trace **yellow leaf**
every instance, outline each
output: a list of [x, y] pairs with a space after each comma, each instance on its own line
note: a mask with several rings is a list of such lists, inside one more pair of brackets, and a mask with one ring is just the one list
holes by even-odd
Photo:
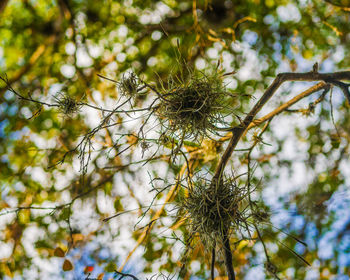
[[57, 248], [54, 250], [54, 256], [59, 257], [64, 257], [65, 255], [65, 253], [63, 249], [59, 247], [55, 247]]
[[236, 29], [237, 26], [242, 23], [247, 21], [256, 22], [256, 19], [249, 16], [245, 16], [247, 17], [244, 17], [236, 21], [233, 25], [233, 29]]
[[125, 138], [127, 138], [127, 143], [131, 145], [133, 145], [137, 143], [138, 141], [138, 137], [134, 135], [129, 135]]
[[65, 259], [65, 260], [62, 267], [64, 271], [71, 271], [73, 268], [73, 266], [71, 262], [67, 259]]
[[72, 234], [73, 241], [74, 243], [79, 241], [83, 241], [84, 239], [84, 235], [80, 233], [76, 233], [78, 234]]
[[210, 41], [213, 41], [216, 42], [221, 40], [218, 38], [213, 37], [208, 34], [207, 36]]
[[235, 31], [231, 28], [223, 28], [222, 31], [229, 34], [233, 34], [234, 32]]
[[5, 274], [7, 276], [11, 278], [13, 277], [13, 275], [9, 267], [6, 263], [2, 263], [1, 269]]
[[303, 57], [306, 59], [311, 59], [313, 56], [313, 52], [310, 50], [304, 50], [303, 53]]
[[21, 224], [25, 224], [29, 222], [30, 220], [30, 209], [25, 209], [21, 211], [20, 211], [18, 215], [18, 219]]
[[209, 33], [214, 36], [218, 36], [218, 35], [213, 29], [209, 29]]
[[241, 249], [249, 244], [249, 242], [245, 240], [241, 241], [237, 247], [237, 251]]
[[342, 32], [337, 29], [338, 28], [334, 26], [325, 21], [322, 21], [322, 23], [323, 23], [330, 28], [335, 32], [337, 36], [342, 36], [343, 34]]
[[104, 276], [104, 273], [101, 273], [97, 276], [97, 280], [102, 280]]
[[4, 209], [5, 208], [9, 208], [10, 206], [7, 202], [3, 201], [0, 201], [0, 210]]

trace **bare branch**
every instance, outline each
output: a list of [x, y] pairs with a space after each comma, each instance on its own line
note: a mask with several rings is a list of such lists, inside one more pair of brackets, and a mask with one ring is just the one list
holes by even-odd
[[229, 236], [226, 229], [226, 232], [223, 233], [223, 242], [224, 256], [224, 260], [228, 276], [228, 280], [235, 280], [235, 273], [233, 268], [232, 255], [231, 249], [230, 246]]
[[0, 7], [0, 14], [4, 11], [9, 1], [10, 0], [3, 0], [2, 2], [1, 0]]
[[59, 107], [59, 105], [57, 104], [51, 104], [33, 99], [29, 94], [29, 97], [26, 97], [17, 92], [16, 90], [12, 88], [11, 83], [11, 81], [7, 78], [6, 73], [4, 77], [0, 76], [0, 80], [2, 80], [6, 85], [5, 89], [9, 90], [10, 91], [14, 94], [21, 100], [23, 100], [35, 103], [42, 105], [44, 105], [50, 107]]
[[115, 273], [116, 275], [120, 275], [122, 276], [118, 279], [120, 280], [124, 278], [125, 277], [130, 277], [135, 280], [139, 280], [138, 278], [131, 274], [123, 273], [116, 270], [115, 269]]
[[215, 252], [215, 244], [212, 249], [212, 253], [211, 266], [211, 280], [214, 280], [215, 276], [214, 274], [215, 264], [215, 257], [216, 259]]
[[263, 117], [255, 120], [251, 122], [247, 129], [248, 130], [262, 123], [271, 119], [275, 116], [279, 114], [305, 97], [306, 97], [322, 89], [328, 90], [329, 86], [329, 85], [324, 82], [321, 82], [303, 92], [291, 99], [274, 110]]
[[326, 73], [309, 72], [305, 73], [284, 73], [278, 74], [274, 81], [267, 89], [263, 95], [248, 114], [241, 124], [237, 126], [232, 129], [233, 136], [231, 138], [230, 142], [221, 159], [217, 167], [215, 174], [213, 178], [213, 182], [219, 179], [233, 151], [244, 133], [257, 114], [266, 103], [273, 95], [276, 91], [284, 82], [289, 81], [324, 81], [330, 83], [338, 83], [339, 80], [350, 80], [350, 71], [342, 71], [344, 72]]

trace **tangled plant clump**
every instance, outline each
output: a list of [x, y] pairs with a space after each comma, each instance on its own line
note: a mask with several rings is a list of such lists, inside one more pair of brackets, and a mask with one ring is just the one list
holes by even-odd
[[59, 93], [58, 96], [54, 97], [55, 100], [59, 109], [64, 115], [71, 116], [79, 112], [82, 106], [81, 104], [67, 94], [63, 93]]
[[160, 107], [157, 112], [162, 122], [163, 127], [171, 134], [185, 138], [207, 136], [208, 132], [217, 133], [218, 128], [215, 125], [219, 123], [221, 124], [225, 123], [225, 118], [224, 114], [226, 107], [226, 100], [230, 95], [227, 91], [220, 76], [216, 73], [209, 75], [202, 73], [190, 72], [187, 81], [182, 81], [176, 82], [171, 78], [168, 84], [167, 92], [160, 101]]
[[133, 72], [132, 72], [127, 75], [124, 74], [120, 82], [118, 82], [118, 88], [120, 92], [123, 96], [130, 97], [136, 97], [142, 88], [140, 84], [140, 81], [136, 74]]
[[187, 221], [189, 230], [192, 234], [198, 234], [203, 242], [204, 243], [210, 246], [214, 246], [214, 244], [222, 242], [221, 237], [232, 229], [239, 229], [241, 225], [245, 220], [241, 205], [247, 196], [247, 191], [245, 187], [239, 187], [233, 178], [228, 178], [223, 181], [220, 181], [216, 184], [212, 184], [205, 179], [201, 178], [190, 187], [189, 187], [187, 196], [182, 200], [180, 202], [180, 211], [183, 211]]

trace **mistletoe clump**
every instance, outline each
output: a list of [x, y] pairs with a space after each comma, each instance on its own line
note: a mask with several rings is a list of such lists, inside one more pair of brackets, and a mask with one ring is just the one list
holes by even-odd
[[140, 82], [140, 81], [136, 74], [132, 72], [128, 75], [123, 75], [123, 76], [120, 82], [118, 82], [118, 88], [120, 92], [122, 95], [130, 98], [131, 97], [136, 97], [141, 89]]
[[188, 228], [191, 234], [198, 234], [204, 243], [210, 246], [222, 241], [220, 238], [231, 230], [231, 229], [240, 227], [245, 221], [244, 214], [240, 211], [242, 202], [247, 196], [247, 192], [245, 188], [239, 188], [236, 184], [234, 178], [229, 178], [223, 181], [213, 184], [204, 179], [200, 179], [193, 184], [188, 190], [187, 196], [182, 200], [180, 202], [180, 211], [183, 211], [188, 224]]
[[[204, 136], [209, 132], [215, 133], [217, 130], [216, 124], [221, 123], [225, 123], [223, 113], [226, 108], [225, 104], [228, 96], [230, 96], [222, 82], [221, 78], [218, 74], [206, 75], [202, 73], [198, 73], [190, 72], [189, 78], [185, 81], [176, 83], [172, 77], [170, 80], [167, 93], [161, 98], [158, 114], [163, 121], [162, 123], [168, 133], [185, 138], [193, 137]], [[181, 79], [176, 80], [181, 81]]]
[[82, 106], [81, 104], [67, 94], [61, 93], [59, 93], [59, 95], [55, 97], [54, 97], [56, 102], [59, 109], [64, 115], [71, 116], [79, 112]]

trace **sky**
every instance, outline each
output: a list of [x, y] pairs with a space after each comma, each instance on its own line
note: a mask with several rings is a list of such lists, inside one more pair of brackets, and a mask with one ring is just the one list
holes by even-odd
[[[277, 213], [271, 217], [274, 225], [284, 228], [286, 221], [292, 220], [294, 228], [301, 227], [305, 222], [302, 216], [296, 216], [292, 213], [282, 209], [282, 204], [279, 198], [286, 197], [294, 192], [304, 190], [311, 181], [314, 175], [309, 173], [302, 162], [308, 148], [308, 144], [300, 145], [290, 127], [299, 127], [303, 130], [309, 124], [315, 122], [315, 117], [305, 118], [291, 118], [286, 115], [280, 115], [277, 122], [272, 122], [271, 127], [277, 139], [271, 139], [267, 136], [265, 141], [272, 145], [264, 147], [265, 153], [275, 148], [274, 142], [278, 139], [288, 138], [279, 157], [291, 159], [297, 158], [292, 167], [293, 173], [291, 177], [286, 170], [278, 170], [279, 175], [264, 188], [263, 195], [264, 199]], [[135, 241], [130, 238], [130, 231], [138, 220], [132, 211], [106, 223], [102, 223], [91, 208], [80, 204], [78, 200], [73, 206], [79, 210], [79, 217], [72, 217], [73, 222], [81, 229], [83, 234], [103, 228], [108, 230], [97, 238], [86, 244], [83, 250], [72, 250], [68, 257], [81, 256], [72, 273], [64, 273], [65, 279], [83, 279], [84, 275], [83, 270], [86, 265], [95, 266], [91, 277], [95, 277], [103, 271], [89, 256], [96, 246], [108, 242], [108, 247], [99, 253], [108, 258], [119, 256], [119, 260], [125, 259], [129, 251], [135, 245]], [[350, 214], [348, 210], [350, 206], [350, 183], [348, 179], [332, 197], [328, 206], [329, 213], [334, 213], [336, 220], [332, 231], [327, 232], [321, 239], [319, 255], [320, 259], [332, 259], [337, 235], [350, 219]], [[32, 255], [35, 262], [41, 271], [26, 271], [25, 278], [30, 279], [62, 279], [63, 274], [60, 270], [63, 260], [58, 258], [43, 259], [39, 258], [32, 245], [43, 233], [33, 226], [25, 231], [23, 241], [25, 247]], [[267, 63], [258, 58], [257, 53], [251, 46], [258, 37], [253, 31], [247, 31], [243, 36], [243, 43], [233, 43], [231, 48], [237, 51], [242, 51], [242, 55], [246, 58], [245, 64], [241, 66], [236, 75], [238, 79], [242, 80], [255, 78], [260, 79], [259, 73], [267, 67]], [[138, 177], [123, 179], [140, 185], [135, 193], [146, 205], [152, 201], [153, 194], [149, 185], [149, 175], [147, 167], [134, 166]], [[267, 113], [282, 100], [287, 99], [309, 87], [311, 83], [285, 84], [269, 102], [259, 115]], [[143, 248], [139, 247], [125, 268], [125, 272], [129, 272], [142, 278], [151, 276], [151, 274], [142, 274], [144, 262], [141, 257], [143, 253]], [[336, 52], [320, 64], [320, 72], [334, 72], [334, 63], [340, 61], [344, 55], [344, 50], [340, 46]], [[280, 6], [277, 10], [278, 15], [282, 21], [292, 20], [297, 22], [300, 15], [293, 4], [286, 6]], [[114, 213], [113, 201], [102, 192], [97, 192], [97, 203], [100, 211], [108, 216]], [[65, 176], [57, 174], [60, 178], [56, 189], [63, 188], [79, 172], [80, 166], [77, 158]], [[85, 116], [87, 123], [93, 127], [98, 125], [101, 116], [97, 111], [90, 108], [83, 108], [81, 113]], [[263, 269], [263, 259], [260, 264], [251, 268], [245, 279], [265, 280]], [[141, 23], [158, 22], [161, 14], [169, 11], [165, 6], [160, 5], [157, 10], [158, 16], [145, 14], [140, 17]], [[83, 48], [78, 48], [77, 53], [77, 65], [83, 67], [91, 66], [92, 61]], [[114, 179], [115, 185], [113, 189], [114, 195], [122, 195], [128, 192], [127, 187], [117, 173]], [[305, 59], [300, 55], [295, 55], [299, 72], [311, 71], [313, 62]], [[25, 170], [35, 179], [44, 183], [47, 178], [43, 168], [36, 167]], [[118, 65], [125, 60], [125, 55], [121, 50], [121, 46], [116, 45], [114, 50], [117, 54], [117, 61], [109, 66], [111, 72], [117, 71]], [[93, 95], [97, 105], [106, 108], [113, 108], [112, 100], [103, 100], [101, 92], [95, 90]], [[223, 67], [227, 73], [233, 71], [232, 64], [234, 58], [227, 52], [223, 52]], [[215, 43], [213, 48], [208, 49], [207, 56], [213, 61], [218, 60], [222, 46]], [[59, 71], [67, 78], [72, 78], [75, 74], [75, 67], [69, 64], [64, 64]], [[32, 140], [41, 148], [51, 148], [56, 143], [45, 141], [36, 135], [32, 135]], [[315, 280], [320, 278], [316, 262], [309, 268], [306, 280]], [[11, 245], [0, 242], [0, 259], [8, 257], [12, 249]], [[103, 46], [90, 44], [89, 48], [93, 56], [98, 57], [103, 53]], [[54, 84], [49, 91], [48, 101], [52, 101], [53, 97], [65, 84]], [[152, 164], [152, 169], [156, 167], [160, 177], [169, 175], [163, 163]], [[350, 257], [344, 254], [340, 254], [337, 261], [344, 267], [350, 265]], [[137, 209], [138, 205], [133, 199], [124, 198], [123, 204], [128, 206], [128, 210]], [[12, 213], [1, 217], [0, 224], [0, 229], [9, 221], [15, 217]], [[236, 78], [232, 77], [225, 80], [228, 88], [234, 90], [237, 85]], [[200, 57], [194, 64], [200, 70], [205, 69], [208, 63]], [[116, 32], [117, 36], [127, 36], [128, 30], [126, 26], [120, 26]], [[338, 105], [343, 98], [340, 92], [335, 90], [333, 96], [333, 102]], [[143, 160], [141, 147], [135, 147], [138, 151], [134, 153], [133, 161]], [[67, 54], [74, 53], [76, 46], [72, 43], [68, 43], [65, 48]], [[131, 120], [125, 125], [130, 128], [138, 126], [143, 120]], [[289, 66], [282, 61], [277, 72], [291, 71]], [[181, 253], [182, 247], [177, 242], [173, 258], [177, 259]], [[345, 163], [341, 168], [341, 172], [350, 178], [350, 172], [348, 167]], [[310, 225], [308, 243], [312, 244], [314, 228]], [[153, 264], [153, 270], [157, 271], [159, 266], [167, 260], [163, 259]], [[320, 171], [325, 170], [328, 164], [326, 158], [318, 167]], [[70, 198], [68, 191], [62, 194], [62, 202], [68, 202]], [[154, 231], [164, 235], [171, 235], [163, 229], [155, 228]], [[6, 125], [6, 120], [0, 123], [0, 138]], [[111, 238], [111, 232], [120, 231], [120, 236], [116, 239]], [[149, 151], [145, 151], [145, 158], [153, 153], [156, 147], [151, 147]], [[198, 262], [192, 262], [191, 267], [194, 272], [199, 268]], [[151, 68], [157, 62], [154, 57], [147, 62]], [[155, 40], [161, 39], [159, 33], [155, 33], [151, 36]], [[338, 280], [350, 279], [344, 275], [339, 275]], [[163, 220], [165, 227], [171, 224], [170, 220]], [[16, 201], [6, 201], [11, 206], [16, 206]], [[280, 46], [276, 45], [276, 57], [278, 57]], [[18, 109], [13, 105], [12, 111], [15, 115]], [[152, 136], [157, 134], [152, 129], [148, 135]], [[302, 102], [305, 106], [314, 98]], [[257, 250], [262, 252], [263, 248], [257, 244]], [[343, 247], [350, 243], [350, 240], [345, 240]], [[256, 150], [253, 156], [258, 156], [260, 151]], [[280, 95], [285, 91], [291, 92], [287, 95]], [[143, 220], [140, 225], [144, 225], [149, 221]], [[0, 113], [5, 109], [0, 104]], [[48, 203], [44, 206], [55, 206]], [[289, 275], [293, 275], [292, 267]], [[133, 51], [130, 45], [129, 52]], [[54, 224], [51, 229], [54, 233]], [[256, 95], [263, 94], [258, 91]], [[337, 112], [333, 115], [337, 118]], [[102, 160], [101, 166], [105, 166]]]

